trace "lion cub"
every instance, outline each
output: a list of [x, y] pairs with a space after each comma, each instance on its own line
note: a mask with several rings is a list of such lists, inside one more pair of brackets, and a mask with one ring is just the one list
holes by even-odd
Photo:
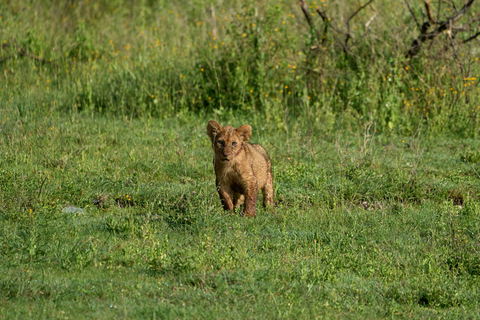
[[224, 210], [231, 210], [245, 202], [243, 215], [251, 217], [256, 215], [256, 208], [258, 192], [261, 188], [263, 195], [263, 205], [273, 205], [273, 178], [271, 170], [271, 162], [266, 152], [260, 145], [247, 143], [251, 136], [251, 126], [247, 124], [243, 125], [236, 129], [231, 126], [222, 127], [219, 123], [214, 120], [209, 120], [207, 127], [207, 132], [212, 142], [214, 153], [214, 166], [216, 177], [216, 185]]

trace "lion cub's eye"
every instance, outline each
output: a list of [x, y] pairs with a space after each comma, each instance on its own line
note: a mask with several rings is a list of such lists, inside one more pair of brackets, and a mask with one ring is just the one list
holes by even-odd
[[237, 142], [233, 142], [232, 145], [234, 148], [237, 144]]
[[225, 142], [223, 141], [218, 141], [219, 145], [222, 147], [226, 146], [225, 145]]

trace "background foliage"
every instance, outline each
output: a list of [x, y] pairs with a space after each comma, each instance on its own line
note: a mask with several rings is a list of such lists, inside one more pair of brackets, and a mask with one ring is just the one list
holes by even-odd
[[[4, 103], [23, 115], [26, 110], [51, 111], [78, 111], [135, 117], [147, 116], [170, 117], [190, 111], [228, 117], [234, 112], [274, 122], [282, 129], [295, 117], [312, 126], [321, 125], [331, 131], [335, 122], [342, 127], [375, 122], [378, 130], [413, 134], [420, 124], [432, 131], [453, 133], [465, 137], [474, 137], [478, 134], [479, 88], [478, 39], [461, 44], [468, 37], [476, 34], [479, 4], [475, 3], [455, 26], [464, 26], [469, 32], [456, 34], [456, 38], [446, 31], [424, 44], [416, 58], [406, 59], [412, 41], [421, 34], [404, 1], [374, 1], [363, 9], [361, 2], [352, 0], [331, 1], [321, 0], [306, 3], [313, 23], [310, 28], [297, 1], [198, 1], [192, 2], [136, 1], [21, 1], [4, 1], [0, 4], [3, 78], [0, 97]], [[435, 16], [442, 21], [452, 16], [462, 8], [463, 3], [441, 2], [432, 5]], [[419, 21], [423, 4], [413, 3], [412, 8]], [[316, 9], [322, 10], [327, 20], [323, 22]], [[324, 34], [325, 22], [329, 30]]]

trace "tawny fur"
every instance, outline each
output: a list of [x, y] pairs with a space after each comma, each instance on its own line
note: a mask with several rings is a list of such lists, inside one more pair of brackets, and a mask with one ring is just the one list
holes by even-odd
[[235, 210], [236, 207], [244, 203], [244, 207], [243, 214], [250, 217], [256, 216], [257, 195], [260, 189], [262, 190], [264, 206], [269, 205], [273, 206], [273, 178], [271, 170], [271, 162], [266, 152], [260, 145], [248, 143], [251, 135], [251, 126], [247, 124], [243, 125], [236, 129], [231, 126], [222, 127], [219, 123], [214, 120], [210, 120], [207, 126], [207, 131], [212, 143], [214, 154], [214, 166], [216, 177], [216, 185], [224, 210]]

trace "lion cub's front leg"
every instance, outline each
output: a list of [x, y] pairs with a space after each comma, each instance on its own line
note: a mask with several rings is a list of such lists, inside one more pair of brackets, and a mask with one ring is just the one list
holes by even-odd
[[231, 195], [231, 190], [226, 190], [225, 188], [217, 187], [218, 192], [220, 197], [223, 208], [227, 211], [232, 210], [234, 210], [234, 205], [231, 198], [230, 193]]

